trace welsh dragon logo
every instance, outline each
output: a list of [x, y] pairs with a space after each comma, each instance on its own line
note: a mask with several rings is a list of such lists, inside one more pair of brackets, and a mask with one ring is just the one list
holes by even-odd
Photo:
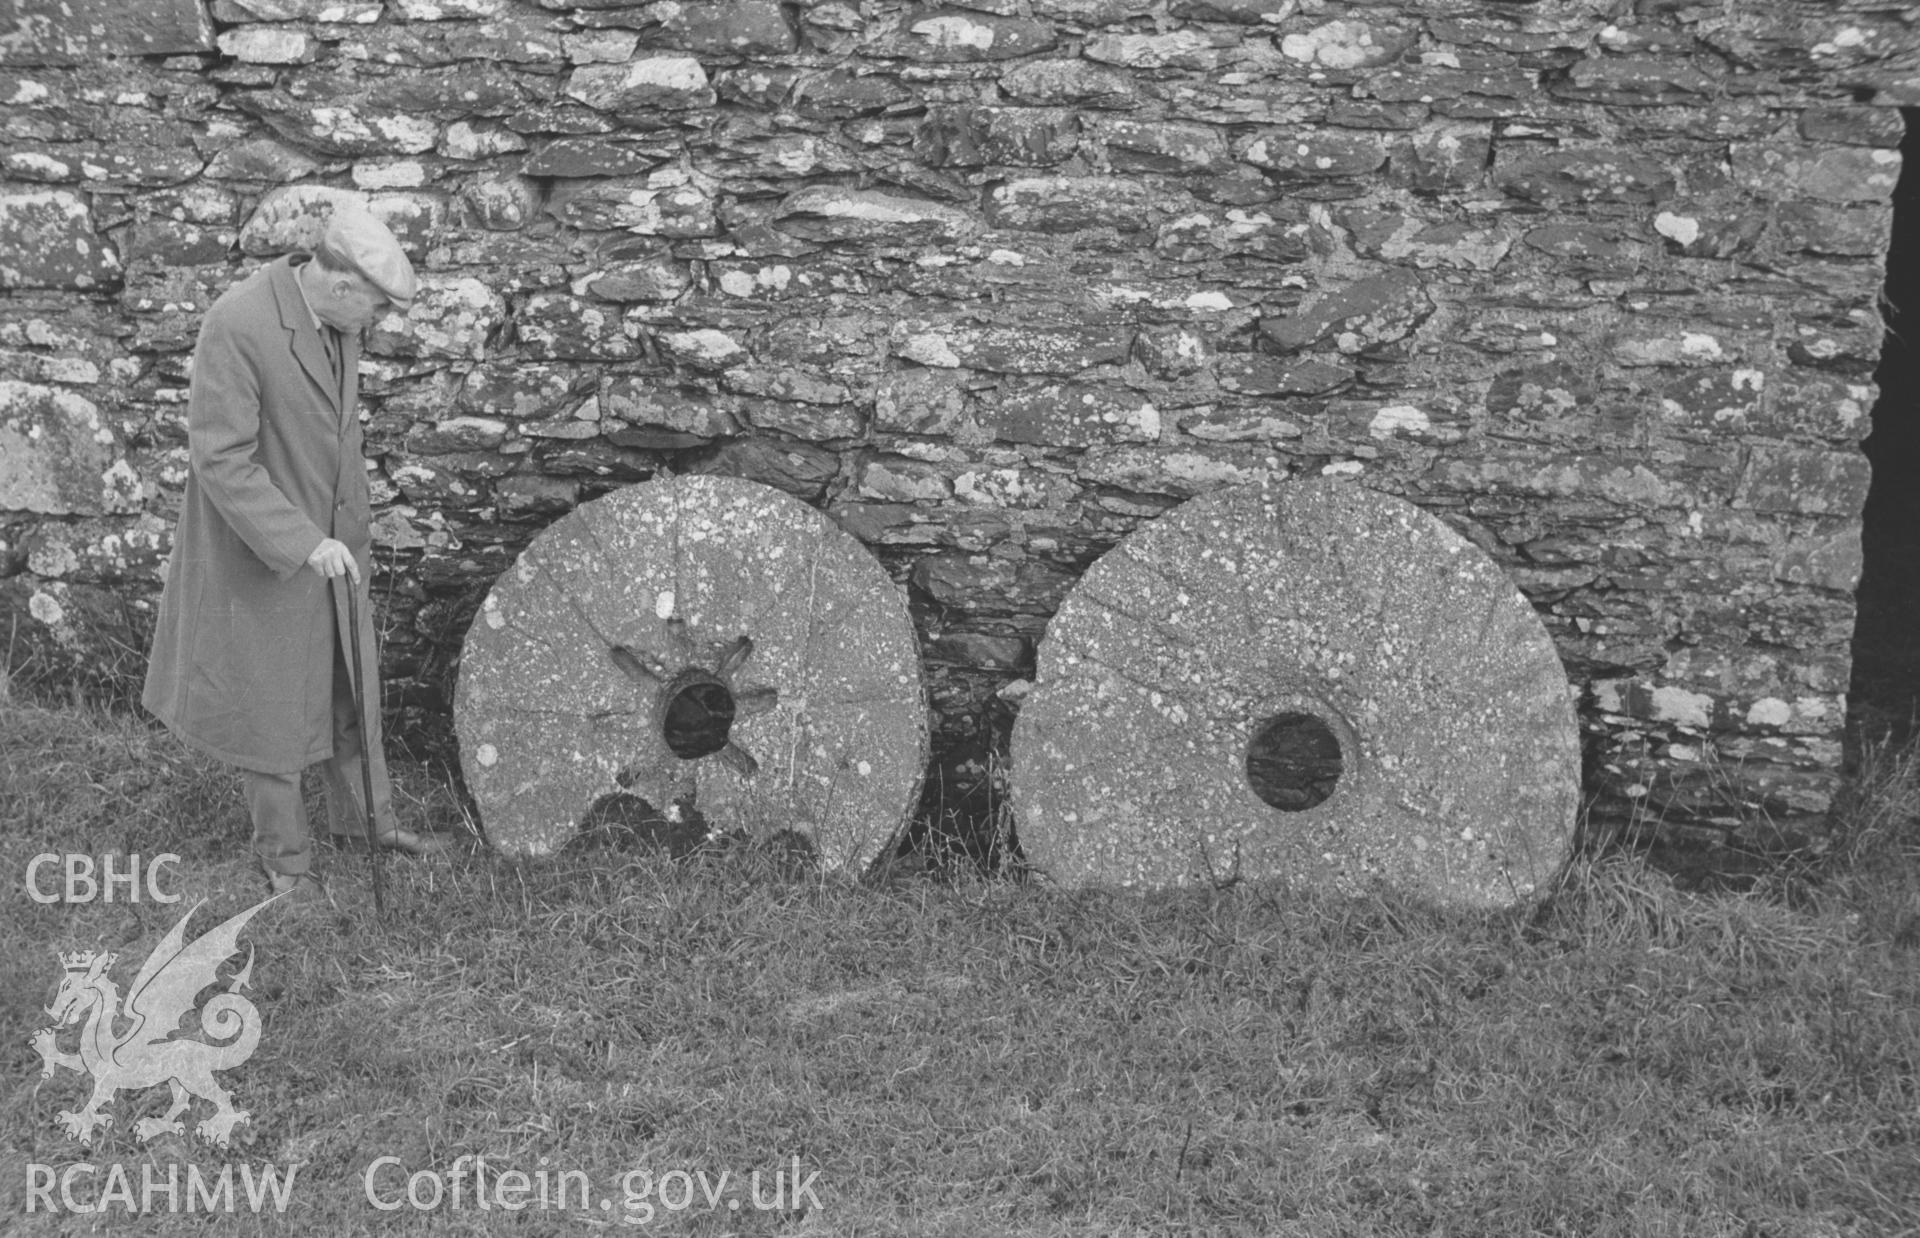
[[[123, 1002], [108, 973], [117, 955], [88, 951], [60, 957], [66, 973], [48, 1013], [56, 1023], [32, 1036], [30, 1043], [43, 1059], [42, 1078], [61, 1067], [92, 1076], [95, 1085], [90, 1100], [79, 1112], [61, 1111], [57, 1119], [69, 1135], [88, 1145], [96, 1128], [113, 1125], [113, 1116], [102, 1111], [120, 1090], [142, 1090], [166, 1081], [171, 1087], [173, 1104], [163, 1116], [139, 1119], [134, 1128], [142, 1143], [164, 1133], [185, 1133], [181, 1117], [195, 1096], [212, 1103], [215, 1111], [195, 1126], [197, 1136], [225, 1147], [233, 1127], [249, 1119], [247, 1111], [234, 1109], [231, 1094], [216, 1081], [213, 1073], [240, 1065], [254, 1052], [260, 1036], [261, 1016], [252, 1001], [236, 992], [248, 984], [253, 960], [251, 949], [243, 969], [198, 1011], [202, 1032], [220, 1043], [178, 1038], [179, 1025], [202, 989], [216, 982], [219, 966], [238, 951], [237, 938], [246, 924], [271, 898], [239, 913], [190, 943], [185, 941], [186, 924], [206, 900], [199, 901], [183, 915], [144, 962]], [[55, 1044], [59, 1030], [85, 1020], [77, 1053], [62, 1053]]]

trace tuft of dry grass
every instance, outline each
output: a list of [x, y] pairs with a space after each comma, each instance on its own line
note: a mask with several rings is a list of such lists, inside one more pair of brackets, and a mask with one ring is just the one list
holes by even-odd
[[1920, 947], [1920, 737], [1899, 744], [1883, 738], [1864, 744], [1849, 792], [1836, 815], [1837, 824], [1830, 848], [1813, 867], [1813, 885], [1827, 888], [1829, 900], [1861, 918], [1862, 932], [1905, 948]]
[[[1064, 1234], [1870, 1236], [1920, 1234], [1920, 958], [1880, 878], [1911, 841], [1912, 760], [1903, 756], [1825, 868], [1744, 893], [1691, 894], [1629, 855], [1583, 857], [1540, 905], [1495, 915], [1257, 885], [1140, 895], [969, 876], [966, 867], [861, 886], [751, 847], [698, 848], [676, 862], [644, 849], [581, 849], [529, 864], [467, 854], [448, 863], [389, 865], [392, 919], [373, 920], [361, 856], [331, 862], [337, 909], [260, 917], [247, 934], [266, 1031], [253, 1059], [224, 1076], [254, 1116], [231, 1150], [133, 1140], [130, 1119], [161, 1107], [164, 1091], [119, 1099], [122, 1121], [88, 1150], [67, 1141], [52, 1119], [83, 1096], [77, 1075], [41, 1081], [28, 1040], [57, 975], [51, 951], [112, 945], [131, 968], [184, 907], [2, 904], [10, 950], [0, 962], [0, 1068], [26, 1085], [0, 1097], [0, 1210], [15, 1233], [86, 1231], [101, 1219], [23, 1212], [24, 1164], [299, 1163], [294, 1204], [283, 1217], [154, 1215], [122, 1223], [143, 1233], [577, 1233], [624, 1227], [633, 1172], [742, 1175], [800, 1165], [817, 1173], [817, 1210], [652, 1202], [646, 1230], [706, 1234]], [[175, 850], [181, 894], [210, 899], [196, 927], [257, 898], [243, 855], [246, 824], [231, 777], [139, 723], [112, 715], [0, 708], [0, 740], [28, 755], [0, 777], [0, 869], [47, 849]], [[365, 1170], [382, 1155], [400, 1158], [388, 1197], [416, 1170], [450, 1180], [478, 1155], [499, 1171], [580, 1170], [608, 1210], [376, 1209], [365, 1197]], [[417, 768], [400, 768], [403, 816], [415, 827], [465, 829], [456, 797]]]

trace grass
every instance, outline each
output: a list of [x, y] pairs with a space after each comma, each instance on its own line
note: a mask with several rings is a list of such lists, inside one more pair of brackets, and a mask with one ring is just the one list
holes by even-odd
[[[569, 1234], [621, 1228], [623, 1174], [732, 1174], [719, 1207], [655, 1208], [645, 1230], [705, 1234], [1066, 1234], [1890, 1236], [1920, 1234], [1920, 796], [1913, 751], [1873, 753], [1847, 822], [1826, 852], [1745, 893], [1687, 894], [1629, 855], [1581, 857], [1544, 904], [1495, 917], [1253, 886], [1149, 896], [1060, 891], [1036, 882], [911, 875], [876, 887], [800, 873], [739, 848], [670, 862], [638, 851], [583, 851], [524, 866], [476, 855], [431, 864], [389, 863], [390, 920], [374, 921], [363, 856], [331, 858], [339, 911], [263, 912], [246, 933], [265, 1033], [253, 1058], [222, 1076], [252, 1117], [227, 1151], [178, 1139], [135, 1142], [131, 1119], [163, 1108], [165, 1090], [121, 1094], [118, 1124], [84, 1150], [59, 1131], [54, 1114], [85, 1099], [78, 1074], [42, 1080], [29, 1042], [60, 974], [54, 951], [113, 947], [122, 985], [181, 910], [206, 896], [196, 932], [257, 900], [236, 779], [128, 716], [0, 704], [0, 872], [19, 875], [40, 851], [179, 853], [167, 880], [188, 902], [39, 906], [10, 875], [0, 959], [0, 1072], [21, 1084], [0, 1096], [0, 1227], [8, 1232]], [[92, 1216], [24, 1212], [28, 1163], [64, 1168], [84, 1159], [100, 1167], [191, 1164], [301, 1165], [285, 1214]], [[462, 1155], [484, 1155], [492, 1173], [580, 1170], [614, 1210], [476, 1210], [377, 1211], [363, 1193], [365, 1167], [382, 1155], [450, 1181]], [[727, 1211], [748, 1170], [791, 1169], [797, 1156], [819, 1208]], [[406, 825], [464, 830], [457, 799], [420, 767], [397, 770]]]

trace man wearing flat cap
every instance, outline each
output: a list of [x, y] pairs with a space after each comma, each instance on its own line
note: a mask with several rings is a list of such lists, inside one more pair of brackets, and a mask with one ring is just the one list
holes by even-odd
[[[330, 831], [335, 837], [364, 838], [361, 760], [371, 762], [374, 834], [380, 845], [420, 855], [429, 843], [395, 822], [378, 727], [378, 668], [368, 603], [370, 497], [355, 406], [361, 331], [390, 307], [406, 308], [415, 293], [415, 273], [393, 233], [368, 212], [345, 204], [334, 212], [314, 255], [295, 254], [271, 263], [222, 295], [203, 321], [193, 357], [188, 413], [190, 468], [155, 633], [142, 702], [188, 744], [243, 770], [255, 855], [273, 891], [315, 892], [310, 836], [299, 780], [304, 767], [322, 762]], [[357, 610], [365, 709], [356, 711], [348, 662], [355, 647], [348, 621]], [[346, 589], [358, 591], [361, 604], [350, 609]]]

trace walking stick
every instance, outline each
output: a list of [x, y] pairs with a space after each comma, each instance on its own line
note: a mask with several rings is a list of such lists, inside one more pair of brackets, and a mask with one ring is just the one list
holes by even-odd
[[350, 677], [356, 713], [361, 732], [362, 754], [363, 813], [377, 918], [384, 919], [386, 915], [382, 872], [373, 814], [373, 778], [371, 770], [376, 730], [369, 725], [362, 670], [358, 588], [349, 575], [345, 579], [347, 589], [352, 660]]

